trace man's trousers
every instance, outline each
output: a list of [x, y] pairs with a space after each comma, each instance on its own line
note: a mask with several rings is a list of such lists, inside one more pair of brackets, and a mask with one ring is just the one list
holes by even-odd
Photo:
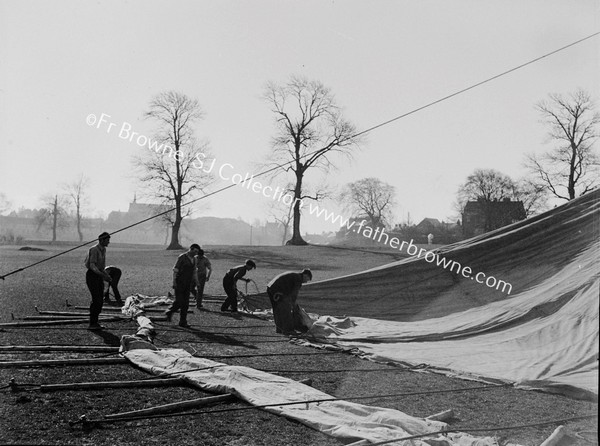
[[104, 280], [101, 276], [88, 269], [86, 273], [86, 284], [90, 292], [92, 300], [90, 306], [90, 325], [94, 325], [98, 324], [98, 319], [103, 307], [103, 302]]

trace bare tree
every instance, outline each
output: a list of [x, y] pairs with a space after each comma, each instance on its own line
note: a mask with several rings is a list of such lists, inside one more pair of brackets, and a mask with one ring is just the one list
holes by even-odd
[[281, 243], [282, 247], [286, 243], [290, 229], [293, 217], [293, 206], [289, 206], [286, 214], [279, 214], [279, 216], [272, 215], [276, 221], [281, 224], [283, 230], [282, 235]]
[[508, 176], [494, 169], [476, 169], [472, 174], [468, 176], [466, 182], [461, 185], [459, 189], [459, 201], [475, 200], [498, 201], [502, 200], [506, 198], [510, 198], [516, 186], [513, 180]]
[[348, 210], [352, 213], [354, 217], [366, 219], [373, 228], [383, 225], [387, 226], [391, 224], [393, 207], [395, 206], [395, 188], [377, 178], [365, 178], [348, 184], [344, 189], [340, 196], [341, 201], [345, 203]]
[[294, 174], [293, 234], [288, 244], [299, 245], [306, 244], [301, 235], [300, 226], [302, 200], [308, 199], [317, 200], [322, 198], [318, 193], [313, 195], [305, 192], [304, 178], [310, 168], [330, 169], [334, 167], [330, 157], [335, 154], [350, 155], [352, 151], [358, 147], [359, 140], [355, 135], [355, 126], [343, 118], [340, 107], [336, 104], [332, 92], [318, 81], [310, 81], [304, 78], [293, 76], [284, 86], [269, 82], [266, 86], [264, 97], [276, 117], [276, 133], [273, 139], [273, 149], [270, 156], [271, 162], [275, 164], [286, 164], [285, 171], [290, 171]]
[[468, 201], [476, 201], [482, 214], [484, 230], [487, 231], [497, 228], [498, 212], [496, 202], [506, 200], [510, 200], [517, 188], [516, 183], [508, 176], [494, 169], [476, 169], [459, 188], [457, 209], [460, 209], [463, 216]]
[[193, 211], [186, 203], [190, 201], [212, 181], [211, 168], [208, 164], [208, 143], [198, 143], [194, 135], [193, 125], [204, 116], [198, 101], [178, 92], [168, 91], [160, 94], [152, 99], [145, 117], [156, 121], [158, 126], [154, 141], [150, 141], [148, 156], [135, 159], [135, 163], [142, 171], [140, 179], [145, 186], [147, 195], [159, 200], [161, 204], [175, 210], [167, 216], [171, 224], [171, 240], [167, 249], [183, 249], [178, 239], [182, 220]]
[[594, 104], [589, 94], [581, 89], [565, 98], [557, 94], [550, 95], [550, 101], [542, 101], [535, 106], [541, 114], [544, 122], [550, 129], [548, 134], [549, 140], [556, 142], [556, 147], [538, 157], [534, 154], [527, 155], [525, 164], [539, 179], [540, 184], [544, 185], [553, 195], [561, 199], [570, 200], [589, 191], [599, 184], [600, 163], [598, 156], [593, 150], [593, 144], [598, 136], [597, 126], [600, 122], [600, 114], [594, 110]]
[[522, 202], [525, 210], [526, 216], [529, 217], [538, 214], [547, 209], [548, 191], [545, 186], [525, 178], [515, 182], [515, 188], [513, 191], [512, 198]]
[[[272, 200], [268, 202], [269, 214], [275, 221], [281, 225], [283, 229], [281, 245], [285, 245], [286, 241], [288, 240], [288, 236], [292, 222], [293, 218], [293, 214], [294, 204], [293, 202], [289, 205], [281, 201]], [[291, 184], [288, 185], [288, 190], [293, 190]]]
[[11, 209], [12, 205], [10, 201], [8, 199], [5, 193], [1, 192], [0, 193], [0, 215], [5, 212]]
[[53, 243], [57, 241], [57, 233], [58, 229], [68, 227], [66, 204], [66, 199], [62, 196], [56, 194], [53, 196], [46, 196], [42, 198], [42, 200], [44, 207], [40, 209], [35, 217], [35, 219], [38, 225], [36, 230], [39, 230], [43, 225], [49, 227], [52, 231], [52, 241]]
[[[168, 205], [159, 205], [154, 213], [160, 213], [167, 212], [160, 217], [152, 220], [152, 228], [154, 233], [159, 234], [164, 234], [164, 238], [163, 245], [168, 246], [169, 240], [169, 236], [174, 223], [174, 219], [175, 211], [166, 212], [170, 209]], [[184, 212], [184, 214], [188, 214], [188, 212]]]
[[71, 205], [74, 207], [73, 212], [76, 224], [77, 231], [80, 243], [83, 241], [82, 225], [83, 221], [83, 212], [88, 203], [86, 190], [89, 185], [89, 180], [82, 173], [77, 180], [64, 186], [66, 193]]

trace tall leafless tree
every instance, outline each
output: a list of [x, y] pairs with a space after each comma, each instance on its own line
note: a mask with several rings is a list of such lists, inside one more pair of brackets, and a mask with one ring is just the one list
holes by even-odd
[[0, 215], [5, 212], [9, 210], [10, 210], [11, 206], [12, 206], [5, 193], [1, 192], [0, 193]]
[[528, 217], [538, 214], [547, 209], [548, 191], [543, 185], [531, 180], [526, 177], [515, 182], [515, 186], [511, 198], [522, 202], [523, 204], [526, 215]]
[[366, 219], [373, 228], [383, 225], [386, 226], [390, 225], [393, 215], [393, 208], [396, 204], [395, 199], [395, 187], [375, 178], [365, 178], [355, 182], [347, 184], [340, 196], [341, 201], [345, 203], [347, 208], [353, 215], [353, 217]]
[[178, 239], [182, 220], [192, 212], [191, 207], [184, 205], [196, 197], [198, 193], [212, 181], [211, 168], [209, 164], [208, 142], [199, 143], [194, 134], [194, 126], [204, 115], [198, 101], [178, 92], [168, 91], [160, 94], [152, 99], [145, 117], [157, 122], [157, 130], [153, 141], [149, 142], [147, 155], [136, 158], [135, 163], [142, 171], [140, 179], [146, 188], [145, 193], [174, 211], [166, 216], [171, 224], [171, 239], [167, 249], [183, 249]]
[[42, 198], [43, 205], [45, 206], [40, 209], [35, 217], [35, 219], [38, 225], [36, 230], [39, 230], [43, 225], [49, 227], [52, 231], [52, 243], [57, 242], [57, 233], [58, 229], [68, 227], [66, 206], [67, 202], [64, 196], [60, 196], [56, 194], [52, 196], [46, 196]]
[[507, 175], [493, 169], [476, 169], [473, 173], [468, 176], [465, 182], [459, 187], [458, 198], [459, 203], [465, 203], [470, 200], [500, 201], [506, 198], [510, 198], [516, 186], [514, 181]]
[[294, 177], [293, 197], [294, 197], [292, 238], [287, 244], [298, 245], [306, 244], [300, 233], [301, 209], [304, 200], [318, 200], [322, 198], [319, 194], [306, 193], [304, 181], [306, 173], [312, 168], [319, 168], [327, 170], [333, 168], [331, 156], [337, 154], [350, 155], [358, 146], [359, 140], [356, 136], [355, 126], [342, 117], [341, 109], [336, 103], [332, 92], [320, 82], [308, 80], [302, 77], [292, 76], [288, 82], [283, 85], [270, 82], [266, 85], [264, 98], [275, 115], [276, 132], [273, 138], [273, 149], [269, 158], [273, 164], [285, 164], [284, 170], [292, 173]]
[[[270, 200], [267, 205], [269, 214], [275, 221], [281, 225], [283, 230], [281, 244], [283, 247], [288, 239], [289, 230], [293, 220], [293, 215], [294, 203], [289, 204], [289, 205], [281, 201]], [[288, 184], [287, 191], [293, 191], [292, 184]]]
[[77, 180], [64, 186], [68, 198], [73, 208], [73, 214], [76, 224], [79, 241], [82, 242], [83, 240], [82, 226], [84, 217], [83, 218], [83, 213], [88, 203], [86, 190], [89, 185], [89, 180], [82, 173]]
[[550, 95], [550, 100], [538, 103], [536, 107], [542, 116], [542, 122], [549, 126], [548, 139], [555, 143], [555, 147], [549, 151], [539, 156], [532, 154], [527, 155], [525, 164], [538, 178], [540, 183], [556, 197], [561, 199], [570, 200], [594, 188], [599, 184], [600, 170], [600, 161], [598, 156], [594, 151], [593, 145], [598, 137], [598, 125], [600, 121], [600, 114], [594, 110], [594, 104], [589, 94], [581, 89], [565, 98], [557, 94]]
[[479, 201], [484, 221], [484, 230], [488, 231], [497, 227], [494, 222], [495, 218], [494, 211], [495, 207], [493, 203], [507, 199], [512, 197], [517, 186], [515, 182], [508, 176], [494, 169], [476, 169], [459, 188], [458, 195], [458, 208], [462, 214], [468, 201]]

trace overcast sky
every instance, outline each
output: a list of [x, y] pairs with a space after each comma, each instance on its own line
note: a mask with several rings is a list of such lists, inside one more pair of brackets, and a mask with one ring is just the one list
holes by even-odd
[[[346, 117], [360, 130], [370, 128], [600, 31], [598, 0], [400, 1], [312, 1], [308, 0], [202, 1], [32, 1], [0, 0], [0, 189], [16, 207], [40, 207], [40, 196], [60, 191], [61, 184], [74, 181], [82, 174], [89, 178], [90, 214], [106, 216], [111, 210], [126, 210], [135, 193], [141, 197], [143, 189], [132, 173], [132, 157], [143, 149], [111, 132], [86, 124], [87, 115], [106, 113], [119, 128], [125, 122], [141, 134], [152, 136], [152, 125], [142, 117], [153, 95], [173, 89], [199, 100], [206, 117], [196, 127], [197, 136], [207, 140], [219, 164], [230, 163], [238, 173], [256, 172], [256, 163], [266, 159], [274, 129], [273, 116], [261, 97], [266, 81], [284, 82], [293, 74], [320, 81], [332, 90]], [[337, 171], [328, 172], [327, 182], [336, 187], [367, 177], [377, 177], [397, 188], [396, 222], [433, 217], [442, 220], [454, 215], [453, 205], [459, 185], [475, 168], [494, 168], [517, 179], [527, 173], [522, 165], [525, 153], [539, 153], [550, 148], [535, 104], [552, 93], [568, 94], [582, 87], [600, 101], [600, 35], [533, 64], [371, 132], [352, 161], [339, 159]], [[195, 214], [242, 218], [249, 222], [267, 219], [267, 199], [257, 193], [230, 190], [203, 202]], [[303, 232], [336, 229], [316, 217], [304, 217]], [[335, 202], [325, 202], [323, 206], [339, 211]], [[322, 180], [317, 174], [309, 176], [311, 184]], [[212, 189], [227, 185], [220, 181]]]

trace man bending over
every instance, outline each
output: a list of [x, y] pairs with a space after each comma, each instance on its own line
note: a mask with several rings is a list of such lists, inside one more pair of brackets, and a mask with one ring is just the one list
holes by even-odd
[[287, 272], [280, 274], [271, 280], [267, 286], [267, 291], [272, 307], [277, 333], [290, 334], [294, 334], [295, 331], [305, 332], [309, 329], [302, 320], [300, 308], [297, 303], [298, 295], [302, 284], [312, 280], [312, 273], [308, 268], [300, 272]]

